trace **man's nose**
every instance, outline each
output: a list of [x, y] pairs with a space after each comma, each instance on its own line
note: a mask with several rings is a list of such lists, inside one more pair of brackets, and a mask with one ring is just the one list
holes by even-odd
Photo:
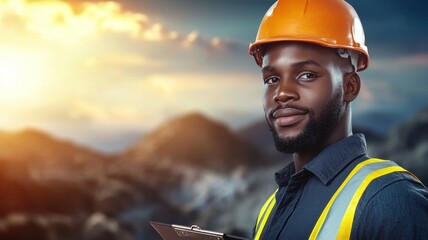
[[274, 101], [280, 103], [286, 103], [291, 101], [295, 101], [299, 99], [299, 95], [297, 89], [297, 83], [295, 79], [288, 77], [282, 77], [279, 82], [277, 86], [276, 93], [274, 96]]

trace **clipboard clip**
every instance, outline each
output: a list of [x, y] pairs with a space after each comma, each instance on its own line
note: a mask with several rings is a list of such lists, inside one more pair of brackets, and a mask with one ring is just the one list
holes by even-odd
[[200, 227], [196, 225], [192, 225], [190, 228], [190, 230], [201, 230], [201, 228]]
[[197, 225], [193, 225], [190, 227], [183, 226], [177, 225], [172, 225], [172, 226], [177, 234], [181, 237], [186, 238], [194, 238], [200, 240], [224, 240], [224, 234], [216, 232], [211, 231], [203, 230], [199, 227]]

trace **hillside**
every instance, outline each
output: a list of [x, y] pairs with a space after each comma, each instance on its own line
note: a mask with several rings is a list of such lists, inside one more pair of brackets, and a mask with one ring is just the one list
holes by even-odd
[[147, 166], [148, 165], [171, 164], [171, 166], [178, 165], [185, 165], [220, 171], [228, 171], [240, 166], [251, 166], [259, 162], [259, 152], [256, 147], [247, 142], [231, 131], [223, 124], [214, 121], [198, 113], [193, 113], [173, 119], [162, 125], [124, 153], [119, 158], [125, 161], [137, 162]]
[[[62, 174], [70, 175], [70, 178], [75, 177], [79, 177], [87, 175], [94, 176], [101, 173], [105, 162], [111, 158], [100, 153], [83, 146], [78, 145], [71, 142], [59, 139], [41, 131], [33, 129], [28, 129], [13, 133], [0, 132], [0, 159], [7, 160], [11, 160], [18, 163], [24, 168], [34, 177], [36, 176], [46, 178], [55, 177], [59, 175], [63, 178]], [[73, 171], [80, 171], [79, 175], [72, 174]]]
[[425, 184], [428, 184], [428, 108], [425, 108], [407, 121], [390, 130], [382, 147], [377, 152], [378, 154], [385, 158], [393, 160], [397, 162], [420, 178]]
[[[187, 225], [194, 224], [217, 231], [235, 232], [243, 236], [249, 236], [254, 220], [262, 202], [275, 188], [274, 173], [291, 161], [291, 156], [276, 153], [271, 137], [264, 121], [257, 122], [237, 132], [233, 132], [224, 125], [200, 114], [193, 113], [181, 116], [164, 123], [126, 151], [114, 157], [104, 155], [84, 147], [56, 138], [37, 130], [27, 130], [16, 133], [0, 133], [0, 194], [5, 197], [0, 198], [0, 239], [30, 239], [99, 240], [109, 239], [128, 240], [159, 239], [148, 223], [149, 220]], [[385, 137], [362, 128], [354, 127], [355, 132], [365, 132], [372, 156], [395, 160], [413, 172], [427, 183], [428, 177], [428, 108], [393, 129]]]

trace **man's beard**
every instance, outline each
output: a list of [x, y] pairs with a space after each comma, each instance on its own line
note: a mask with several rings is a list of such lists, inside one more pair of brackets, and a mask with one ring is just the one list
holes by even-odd
[[307, 124], [303, 130], [299, 135], [295, 137], [281, 138], [276, 130], [268, 123], [273, 135], [275, 145], [278, 151], [285, 153], [291, 153], [302, 152], [309, 149], [314, 147], [329, 136], [335, 131], [338, 124], [340, 120], [341, 111], [342, 107], [342, 92], [338, 91], [333, 98], [322, 110], [318, 118], [316, 118], [312, 109], [307, 109], [309, 116], [309, 120]]

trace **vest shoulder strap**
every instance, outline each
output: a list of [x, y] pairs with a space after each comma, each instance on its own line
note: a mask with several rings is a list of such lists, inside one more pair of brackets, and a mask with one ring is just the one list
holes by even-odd
[[[404, 172], [415, 176], [391, 161], [373, 158], [364, 161], [356, 165], [333, 195], [327, 204], [317, 221], [310, 235], [309, 239], [350, 239], [351, 232], [356, 209], [360, 200], [370, 183], [374, 180], [385, 175], [395, 172]], [[256, 224], [254, 240], [260, 239], [273, 209], [276, 203], [276, 195], [278, 188], [267, 200], [262, 207], [258, 215]]]
[[258, 215], [256, 224], [254, 240], [259, 240], [266, 224], [268, 219], [271, 214], [272, 210], [276, 203], [276, 194], [278, 190], [277, 188], [270, 196], [266, 201], [262, 207]]
[[350, 239], [353, 222], [357, 206], [364, 192], [372, 181], [385, 175], [395, 172], [407, 172], [407, 171], [391, 161], [372, 158], [359, 163], [350, 173], [331, 198], [321, 214], [309, 238], [310, 239]]

